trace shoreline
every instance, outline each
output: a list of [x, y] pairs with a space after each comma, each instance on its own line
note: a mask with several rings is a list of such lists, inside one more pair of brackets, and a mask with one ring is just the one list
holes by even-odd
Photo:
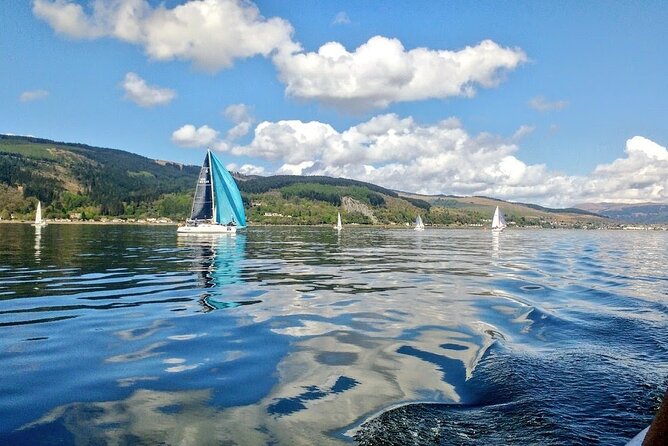
[[[620, 223], [618, 226], [613, 226], [597, 228], [579, 228], [567, 226], [553, 227], [546, 228], [535, 226], [527, 226], [523, 227], [517, 226], [506, 228], [506, 231], [527, 230], [579, 230], [594, 231], [599, 230], [630, 231], [630, 230], [638, 232], [647, 231], [668, 231], [668, 225], [625, 225]], [[45, 220], [46, 225], [100, 225], [133, 226], [181, 226], [184, 222], [133, 221], [135, 222], [123, 221], [57, 221]], [[346, 228], [379, 228], [391, 230], [412, 230], [414, 226], [408, 226], [397, 224], [393, 225], [389, 224], [350, 224], [343, 227], [345, 231]], [[287, 224], [259, 224], [249, 223], [247, 227], [292, 227], [313, 228], [332, 227], [328, 224], [313, 225]], [[434, 225], [432, 226], [427, 226], [425, 230], [434, 229], [481, 230], [486, 231], [492, 230], [487, 226], [464, 226]], [[4, 224], [13, 225], [32, 225], [34, 221], [22, 220], [0, 220], [0, 225]]]

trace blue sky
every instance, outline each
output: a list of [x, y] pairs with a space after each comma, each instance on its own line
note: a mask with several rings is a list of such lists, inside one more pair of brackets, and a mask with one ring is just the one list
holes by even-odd
[[0, 131], [121, 149], [155, 158], [199, 165], [206, 146], [214, 148], [230, 168], [250, 173], [323, 174], [356, 178], [403, 190], [428, 193], [493, 195], [505, 199], [566, 206], [585, 201], [668, 202], [668, 74], [668, 5], [664, 2], [569, 2], [271, 1], [245, 2], [230, 0], [179, 1], [113, 0], [39, 0], [0, 2], [0, 83]]

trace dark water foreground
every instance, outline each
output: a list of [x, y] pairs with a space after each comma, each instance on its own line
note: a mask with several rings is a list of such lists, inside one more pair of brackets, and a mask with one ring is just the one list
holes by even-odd
[[358, 442], [362, 444], [622, 444], [649, 423], [668, 382], [668, 232], [542, 231], [508, 231], [498, 235], [486, 231], [440, 230], [415, 231], [347, 228], [339, 235], [328, 228], [252, 228], [233, 237], [177, 237], [172, 227], [50, 225], [38, 231], [27, 225], [0, 225], [0, 444], [330, 444]]

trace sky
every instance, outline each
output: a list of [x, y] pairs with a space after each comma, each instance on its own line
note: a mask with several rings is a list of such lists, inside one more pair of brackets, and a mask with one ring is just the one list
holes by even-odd
[[231, 170], [260, 175], [282, 174], [323, 175], [358, 179], [402, 191], [430, 194], [479, 195], [562, 208], [585, 202], [668, 202], [668, 3], [663, 1], [394, 1], [90, 0], [9, 0], [0, 3], [0, 132], [125, 150], [152, 158], [199, 165], [207, 148], [213, 149]]

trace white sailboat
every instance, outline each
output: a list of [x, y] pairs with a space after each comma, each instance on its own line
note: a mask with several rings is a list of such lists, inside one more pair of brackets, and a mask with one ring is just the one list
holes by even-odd
[[343, 229], [341, 217], [340, 213], [338, 213], [337, 219], [337, 223], [334, 227], [337, 231], [341, 231]]
[[234, 233], [239, 229], [246, 227], [246, 221], [242, 198], [234, 179], [221, 162], [209, 149], [199, 174], [194, 197], [191, 215], [184, 226], [180, 226], [176, 231], [180, 234], [211, 234]]
[[425, 229], [424, 224], [422, 220], [420, 215], [418, 215], [416, 219], [415, 224], [414, 230], [418, 231], [422, 231]]
[[41, 207], [41, 201], [38, 201], [38, 203], [35, 216], [35, 220], [33, 224], [33, 226], [37, 227], [41, 227], [46, 225], [46, 221], [43, 221]]
[[503, 231], [506, 227], [507, 225], [505, 219], [503, 215], [500, 211], [498, 205], [495, 210], [494, 215], [492, 221], [492, 230], [495, 231], [499, 232]]

